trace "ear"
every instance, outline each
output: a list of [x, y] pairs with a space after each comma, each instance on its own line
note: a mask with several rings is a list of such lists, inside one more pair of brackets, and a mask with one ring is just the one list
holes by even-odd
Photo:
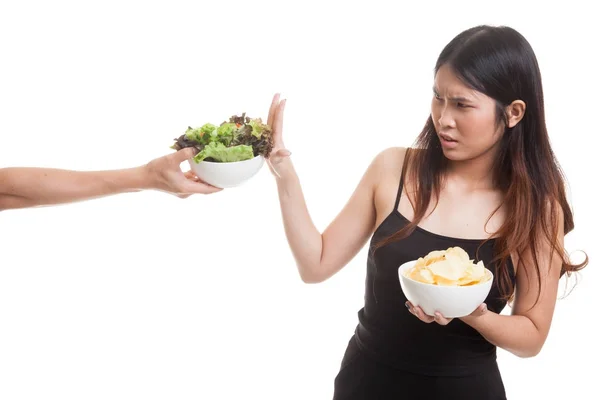
[[508, 120], [508, 128], [512, 128], [518, 124], [524, 116], [526, 108], [526, 104], [521, 100], [514, 100], [506, 109], [506, 113]]

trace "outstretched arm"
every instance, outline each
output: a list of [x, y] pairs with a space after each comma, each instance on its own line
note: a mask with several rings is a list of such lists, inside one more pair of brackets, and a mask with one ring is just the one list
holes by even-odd
[[13, 209], [69, 203], [123, 193], [145, 190], [158, 190], [184, 197], [198, 193], [207, 194], [222, 190], [201, 182], [191, 172], [183, 173], [180, 168], [180, 164], [194, 155], [195, 149], [188, 148], [166, 156], [155, 159], [142, 166], [125, 169], [102, 171], [78, 171], [61, 169], [22, 167], [0, 169], [0, 210]]
[[312, 220], [305, 201], [300, 181], [282, 139], [283, 119], [285, 100], [280, 101], [277, 94], [273, 100], [269, 114], [269, 125], [273, 127], [274, 147], [268, 163], [276, 180], [283, 223], [286, 236], [302, 280], [307, 283], [317, 283], [325, 281], [343, 268], [360, 250], [365, 244], [375, 228], [376, 216], [374, 196], [388, 151], [384, 151], [374, 158], [342, 210], [322, 233], [317, 228]]

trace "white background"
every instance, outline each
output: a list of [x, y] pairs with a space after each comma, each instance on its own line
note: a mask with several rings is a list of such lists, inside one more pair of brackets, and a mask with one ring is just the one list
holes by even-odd
[[[434, 63], [443, 46], [462, 30], [481, 23], [510, 25], [525, 35], [536, 51], [543, 74], [548, 125], [555, 152], [569, 179], [569, 195], [575, 210], [576, 230], [566, 237], [569, 251], [585, 250], [592, 259], [573, 292], [557, 305], [551, 333], [540, 356], [524, 360], [500, 350], [499, 360], [509, 399], [554, 398], [597, 399], [597, 331], [591, 328], [600, 302], [592, 287], [599, 280], [596, 244], [598, 217], [593, 193], [598, 150], [598, 119], [597, 40], [600, 35], [591, 7], [572, 0], [560, 6], [535, 6], [528, 2], [410, 2], [411, 9], [396, 2], [271, 1], [130, 2], [5, 1], [0, 8], [0, 166], [37, 166], [87, 170], [132, 167], [168, 153], [172, 140], [189, 126], [220, 122], [239, 112], [265, 119], [272, 95], [278, 90], [288, 100], [284, 135], [302, 182], [311, 215], [321, 231], [342, 208], [371, 159], [385, 147], [410, 145], [428, 117]], [[283, 231], [274, 181], [266, 167], [248, 184], [213, 195], [181, 199], [159, 192], [134, 193], [63, 206], [0, 212], [0, 399], [329, 399], [344, 350], [357, 322], [356, 312], [362, 307], [366, 259], [364, 250], [337, 275], [320, 285], [305, 285], [299, 279]]]

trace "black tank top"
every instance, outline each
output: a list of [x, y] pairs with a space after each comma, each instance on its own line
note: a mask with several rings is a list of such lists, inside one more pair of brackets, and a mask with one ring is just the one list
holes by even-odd
[[[374, 244], [399, 230], [410, 222], [398, 210], [404, 182], [401, 177], [394, 209], [375, 231], [370, 242], [368, 256], [364, 307], [358, 313], [359, 323], [355, 332], [355, 338], [359, 348], [376, 360], [393, 367], [420, 374], [440, 376], [464, 376], [475, 372], [480, 368], [496, 361], [496, 348], [475, 330], [457, 318], [445, 326], [423, 322], [409, 312], [405, 306], [406, 299], [399, 282], [398, 267], [405, 262], [417, 259], [434, 250], [443, 250], [455, 246], [461, 246], [473, 259], [482, 261], [493, 273], [497, 266], [491, 263], [494, 255], [494, 240], [490, 239], [481, 246], [483, 240], [454, 238], [436, 234], [418, 227], [407, 237], [380, 248], [374, 253]], [[485, 303], [490, 311], [500, 313], [507, 303], [500, 296], [497, 278], [498, 274], [494, 272], [494, 282]], [[514, 267], [509, 264], [511, 280], [514, 284]]]

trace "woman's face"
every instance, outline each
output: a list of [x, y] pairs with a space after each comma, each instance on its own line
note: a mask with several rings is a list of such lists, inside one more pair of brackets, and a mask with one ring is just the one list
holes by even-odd
[[442, 66], [436, 74], [434, 84], [434, 93], [431, 109], [431, 116], [444, 153], [447, 158], [454, 161], [461, 161], [474, 159], [494, 151], [504, 131], [504, 125], [497, 126], [496, 104], [493, 99], [468, 87], [457, 78], [450, 67]]

